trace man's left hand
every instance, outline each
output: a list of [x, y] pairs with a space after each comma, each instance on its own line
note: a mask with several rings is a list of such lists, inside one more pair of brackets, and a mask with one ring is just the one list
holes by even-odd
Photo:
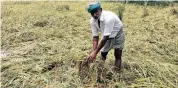
[[97, 52], [96, 51], [92, 51], [88, 57], [88, 61], [91, 62], [95, 60], [97, 55]]

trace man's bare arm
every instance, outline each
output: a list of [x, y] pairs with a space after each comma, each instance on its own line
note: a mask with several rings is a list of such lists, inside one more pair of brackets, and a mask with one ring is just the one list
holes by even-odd
[[106, 42], [109, 38], [109, 36], [104, 36], [102, 40], [100, 42], [98, 46], [95, 50], [96, 53], [98, 53], [105, 44]]
[[93, 50], [92, 51], [96, 50], [97, 46], [98, 46], [99, 36], [93, 36]]

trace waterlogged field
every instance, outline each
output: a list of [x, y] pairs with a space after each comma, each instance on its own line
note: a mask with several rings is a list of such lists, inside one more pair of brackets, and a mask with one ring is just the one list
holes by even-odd
[[113, 50], [109, 52], [108, 58], [104, 65], [103, 75], [104, 83], [97, 83], [97, 70], [100, 54], [97, 58], [97, 61], [91, 64], [90, 67], [80, 72], [79, 71], [81, 61], [91, 52], [92, 44], [92, 39], [89, 22], [90, 16], [91, 15], [86, 12], [87, 2], [6, 2], [2, 2], [2, 7], [1, 11], [2, 15], [1, 38], [1, 84], [2, 88], [68, 88], [113, 88], [134, 87], [139, 88], [143, 87], [150, 88], [174, 88], [178, 87], [178, 7], [176, 3], [174, 6], [147, 6], [146, 9], [143, 5], [133, 4], [125, 4], [117, 2], [102, 2], [103, 9], [112, 11], [116, 13], [119, 7], [125, 8], [123, 15], [123, 21], [126, 34], [126, 38], [125, 47], [123, 53], [123, 60], [122, 69], [120, 72], [116, 72], [112, 69], [114, 65], [114, 61]]

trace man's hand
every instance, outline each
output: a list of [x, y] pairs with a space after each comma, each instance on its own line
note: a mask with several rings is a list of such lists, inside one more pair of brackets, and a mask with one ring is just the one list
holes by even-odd
[[89, 63], [94, 61], [95, 60], [97, 55], [100, 50], [105, 44], [109, 37], [110, 36], [104, 36], [100, 43], [98, 47], [97, 48], [98, 40], [98, 36], [95, 38], [94, 36], [93, 41], [93, 50], [91, 54], [90, 52], [90, 54], [87, 59], [88, 59], [88, 61]]
[[96, 51], [92, 51], [88, 57], [88, 61], [91, 62], [92, 62], [96, 59], [97, 53]]

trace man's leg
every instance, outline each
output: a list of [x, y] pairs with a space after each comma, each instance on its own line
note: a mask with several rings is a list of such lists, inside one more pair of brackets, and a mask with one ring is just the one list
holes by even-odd
[[101, 60], [105, 61], [107, 57], [108, 52], [101, 52]]
[[118, 49], [115, 49], [114, 56], [115, 54], [115, 65], [118, 70], [122, 69], [121, 68], [121, 64], [122, 60], [121, 56], [122, 58], [122, 50]]
[[104, 64], [107, 57], [108, 52], [101, 52], [101, 58], [100, 59], [102, 60], [99, 61], [98, 68], [98, 73], [97, 82], [102, 83], [103, 82], [102, 77], [103, 70], [104, 68]]

